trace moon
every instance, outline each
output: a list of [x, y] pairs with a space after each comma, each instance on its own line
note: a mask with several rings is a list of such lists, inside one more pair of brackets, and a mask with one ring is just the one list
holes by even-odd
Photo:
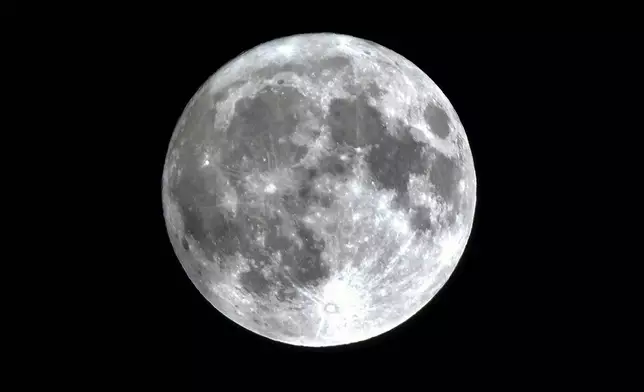
[[471, 232], [476, 201], [476, 176], [469, 142], [455, 109], [441, 90], [422, 70], [400, 55], [374, 42], [340, 34], [318, 33], [286, 37], [267, 42], [239, 55], [211, 76], [188, 103], [169, 142], [162, 180], [163, 209], [168, 233], [177, 256], [191, 281], [217, 310], [246, 329], [270, 339], [292, 345], [318, 347], [342, 345], [369, 339], [398, 327], [425, 306], [446, 283], [462, 255]]

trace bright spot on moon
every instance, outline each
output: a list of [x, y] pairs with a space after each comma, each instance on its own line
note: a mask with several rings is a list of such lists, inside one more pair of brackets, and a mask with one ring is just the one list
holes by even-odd
[[278, 189], [277, 188], [272, 182], [265, 187], [265, 192], [271, 194], [276, 193], [274, 192]]
[[278, 47], [278, 51], [283, 55], [287, 57], [292, 57], [295, 51], [295, 47], [293, 45], [287, 44], [283, 44]]
[[407, 222], [403, 220], [398, 218], [394, 218], [392, 221], [393, 227], [398, 233], [403, 234], [408, 234], [410, 230], [409, 226]]
[[325, 311], [329, 312], [330, 313], [335, 313], [337, 312], [337, 308], [335, 304], [330, 303], [325, 306]]

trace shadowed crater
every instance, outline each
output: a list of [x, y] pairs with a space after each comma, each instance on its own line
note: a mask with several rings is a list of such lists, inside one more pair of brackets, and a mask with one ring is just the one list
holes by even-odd
[[322, 158], [319, 162], [319, 172], [322, 174], [328, 173], [329, 174], [336, 177], [344, 177], [348, 175], [352, 172], [355, 162], [352, 157], [348, 157], [344, 160], [337, 154], [333, 154]]
[[308, 168], [306, 171], [306, 180], [310, 180], [308, 181], [315, 179], [319, 174], [319, 172], [317, 168]]
[[447, 114], [444, 110], [439, 107], [429, 103], [424, 112], [424, 117], [427, 123], [430, 127], [432, 132], [437, 136], [441, 138], [445, 138], [449, 135], [450, 131], [449, 124], [449, 118]]

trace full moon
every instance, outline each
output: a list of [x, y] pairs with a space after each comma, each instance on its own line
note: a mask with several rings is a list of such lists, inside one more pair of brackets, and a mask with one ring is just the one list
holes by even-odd
[[162, 192], [165, 221], [176, 254], [191, 281], [216, 309], [243, 328], [273, 340], [300, 346], [336, 346], [370, 339], [397, 327], [423, 308], [448, 280], [463, 253], [472, 228], [476, 199], [476, 177], [471, 150], [462, 124], [447, 97], [423, 71], [402, 56], [373, 42], [345, 35], [321, 33], [285, 37], [259, 45], [227, 63], [205, 82], [187, 105], [170, 140], [163, 173]]

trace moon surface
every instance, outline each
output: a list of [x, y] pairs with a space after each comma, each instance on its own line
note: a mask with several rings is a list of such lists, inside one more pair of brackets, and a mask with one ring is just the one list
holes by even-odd
[[335, 346], [369, 339], [397, 327], [425, 306], [446, 282], [462, 255], [472, 228], [476, 199], [476, 176], [469, 143], [460, 120], [446, 96], [426, 74], [404, 57], [376, 43], [344, 35], [322, 33], [292, 36], [270, 41], [243, 53], [217, 71], [191, 99], [177, 125], [170, 142], [163, 173], [162, 190], [165, 221], [176, 254], [192, 282], [215, 308], [239, 325], [269, 339], [300, 346]]

